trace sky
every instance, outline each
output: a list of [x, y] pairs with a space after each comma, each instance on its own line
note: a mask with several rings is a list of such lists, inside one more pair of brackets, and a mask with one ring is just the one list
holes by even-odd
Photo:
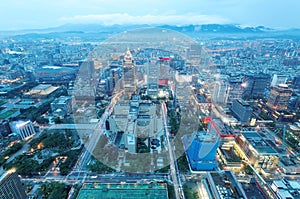
[[1, 10], [0, 15], [0, 30], [9, 30], [30, 29], [54, 27], [70, 23], [95, 23], [104, 25], [121, 24], [165, 24], [176, 25], [199, 24], [209, 24], [213, 23], [224, 24], [232, 23], [244, 26], [255, 26], [262, 25], [273, 28], [300, 28], [300, 11], [300, 0], [11, 0], [7, 1], [1, 0], [0, 5]]

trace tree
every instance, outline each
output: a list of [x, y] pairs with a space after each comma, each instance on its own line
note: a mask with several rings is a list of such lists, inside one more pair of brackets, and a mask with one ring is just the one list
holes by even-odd
[[36, 118], [36, 122], [40, 124], [46, 124], [50, 121], [49, 120], [43, 117], [40, 116]]
[[52, 118], [52, 120], [55, 124], [59, 124], [63, 123], [63, 122], [59, 116], [54, 116], [56, 117]]
[[251, 175], [253, 174], [253, 171], [251, 167], [247, 164], [244, 169], [245, 173]]

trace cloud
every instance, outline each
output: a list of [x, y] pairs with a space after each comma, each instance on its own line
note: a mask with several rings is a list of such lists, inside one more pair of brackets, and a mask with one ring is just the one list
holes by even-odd
[[215, 23], [220, 24], [228, 23], [231, 21], [218, 15], [198, 15], [192, 14], [178, 15], [172, 14], [174, 15], [142, 15], [138, 16], [130, 15], [126, 13], [116, 13], [112, 14], [78, 15], [71, 17], [65, 17], [58, 19], [61, 21], [67, 23], [99, 23], [105, 25], [112, 25], [119, 24], [117, 25], [130, 24], [159, 24], [180, 25], [184, 25], [195, 24], [193, 25], [202, 24], [211, 24]]

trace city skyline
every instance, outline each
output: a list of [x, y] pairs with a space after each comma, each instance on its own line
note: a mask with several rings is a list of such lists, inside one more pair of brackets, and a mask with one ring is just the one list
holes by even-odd
[[300, 6], [300, 3], [294, 0], [280, 1], [257, 1], [259, 0], [249, 1], [228, 0], [222, 1], [216, 0], [212, 1], [204, 0], [198, 1], [192, 0], [188, 2], [174, 1], [162, 1], [155, 0], [151, 1], [137, 1], [129, 0], [122, 2], [117, 0], [109, 1], [100, 1], [88, 0], [83, 2], [78, 0], [42, 1], [31, 0], [24, 2], [14, 0], [2, 4], [3, 8], [0, 16], [3, 20], [1, 21], [0, 30], [38, 29], [58, 26], [70, 23], [76, 23], [87, 24], [94, 23], [102, 25], [119, 25], [142, 24], [159, 25], [163, 24], [176, 25], [187, 25], [192, 24], [196, 25], [205, 24], [238, 24], [242, 26], [256, 26], [263, 25], [268, 27], [281, 29], [288, 28], [298, 28], [300, 27], [297, 21], [300, 15], [296, 8]]

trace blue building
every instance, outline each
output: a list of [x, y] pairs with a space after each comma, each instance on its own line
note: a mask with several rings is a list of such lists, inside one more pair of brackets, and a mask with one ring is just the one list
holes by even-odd
[[217, 167], [216, 155], [219, 143], [219, 140], [216, 134], [204, 132], [199, 132], [189, 135], [183, 136], [183, 140], [186, 151], [187, 156], [192, 170], [201, 171], [211, 171], [216, 169]]

